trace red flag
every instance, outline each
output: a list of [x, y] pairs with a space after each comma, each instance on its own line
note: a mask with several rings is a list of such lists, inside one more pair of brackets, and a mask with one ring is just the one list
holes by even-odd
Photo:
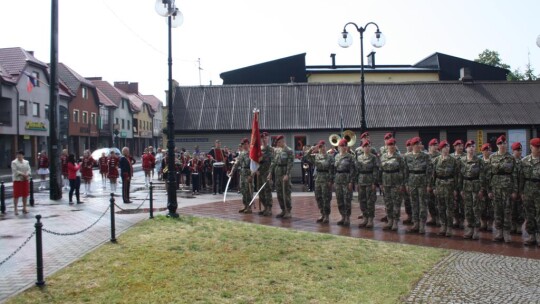
[[250, 168], [252, 172], [256, 172], [258, 169], [260, 161], [262, 157], [261, 142], [259, 126], [259, 110], [254, 108], [254, 116], [252, 125], [252, 129], [250, 149], [250, 153], [249, 155], [251, 160], [250, 163]]

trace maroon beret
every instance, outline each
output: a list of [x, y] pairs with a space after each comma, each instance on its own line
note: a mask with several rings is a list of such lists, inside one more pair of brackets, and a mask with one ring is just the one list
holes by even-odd
[[371, 146], [370, 145], [370, 141], [368, 140], [366, 140], [361, 143], [361, 147]]
[[390, 139], [385, 140], [385, 144], [388, 145], [395, 145], [396, 141], [394, 138], [390, 138]]
[[324, 140], [320, 140], [317, 145], [320, 146], [321, 146], [325, 145], [325, 141]]
[[486, 143], [481, 146], [481, 151], [484, 151], [489, 150], [490, 146], [490, 144], [488, 143]]
[[534, 138], [530, 140], [530, 145], [534, 146], [535, 147], [540, 147], [540, 138]]
[[262, 132], [261, 135], [261, 137], [267, 137], [270, 135], [266, 132]]
[[520, 142], [514, 142], [511, 147], [513, 151], [516, 150], [521, 150], [522, 148], [522, 146]]
[[410, 139], [410, 143], [411, 145], [420, 144], [421, 142], [421, 138], [419, 137], [412, 137], [414, 138]]
[[368, 132], [365, 132], [361, 134], [360, 139], [362, 139], [370, 135], [369, 134]]
[[348, 144], [348, 143], [346, 139], [342, 139], [338, 142], [338, 146], [342, 147], [346, 147]]
[[457, 140], [453, 143], [453, 146], [462, 145], [463, 145], [463, 141], [459, 139]]
[[384, 137], [385, 140], [389, 139], [393, 137], [393, 134], [391, 133], [386, 133]]
[[243, 138], [240, 143], [243, 144], [249, 144], [249, 139], [247, 138]]
[[280, 135], [276, 136], [276, 140], [275, 138], [276, 142], [282, 139], [284, 139], [284, 136], [283, 135]]
[[443, 149], [445, 147], [449, 146], [449, 145], [448, 141], [444, 140], [440, 142], [439, 145], [439, 149]]
[[411, 140], [410, 139], [406, 140], [406, 143], [405, 143], [407, 147], [411, 146]]
[[465, 147], [466, 148], [468, 148], [470, 146], [475, 145], [475, 141], [474, 140], [470, 140], [466, 142]]
[[505, 135], [501, 135], [501, 136], [497, 138], [496, 143], [498, 145], [502, 143], [506, 142], [506, 138]]
[[438, 140], [435, 138], [433, 138], [433, 139], [429, 141], [429, 146], [438, 145]]

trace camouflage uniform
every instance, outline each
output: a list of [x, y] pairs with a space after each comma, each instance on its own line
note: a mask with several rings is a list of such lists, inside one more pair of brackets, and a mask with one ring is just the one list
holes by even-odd
[[376, 192], [373, 188], [378, 183], [379, 173], [379, 162], [377, 156], [372, 154], [366, 155], [363, 153], [357, 155], [356, 159], [356, 163], [358, 191], [358, 196], [360, 208], [363, 214], [364, 220], [360, 226], [363, 227], [369, 224], [369, 228], [372, 227], [375, 210]]
[[384, 198], [388, 221], [388, 225], [384, 228], [389, 229], [397, 230], [400, 216], [401, 198], [400, 190], [404, 185], [405, 164], [403, 159], [397, 152], [390, 156], [388, 153], [382, 154], [380, 160], [381, 162], [380, 179], [384, 189]]
[[[467, 230], [465, 233], [464, 237], [478, 239], [478, 233], [482, 211], [480, 201], [478, 197], [478, 193], [485, 188], [486, 184], [485, 179], [485, 174], [484, 161], [474, 155], [470, 160], [466, 155], [462, 160], [461, 167], [461, 171], [459, 183], [463, 193], [464, 208], [465, 214], [465, 218], [467, 221]], [[471, 229], [472, 227], [474, 231], [474, 237]]]
[[[523, 202], [519, 196], [516, 198], [517, 199], [512, 201], [512, 227], [511, 232], [521, 234], [522, 230], [523, 223], [525, 222], [525, 218]], [[518, 172], [518, 177], [521, 173], [522, 167], [522, 160], [518, 158], [515, 158]]]
[[510, 241], [511, 217], [511, 193], [517, 193], [518, 187], [518, 172], [515, 159], [510, 153], [500, 154], [498, 152], [490, 155], [490, 164], [487, 176], [489, 192], [494, 194], [493, 200], [495, 227], [498, 230], [495, 239], [497, 241], [501, 241], [503, 237], [500, 232], [502, 231], [507, 236], [505, 240]]
[[[464, 206], [463, 199], [459, 193], [458, 193], [457, 197], [454, 198], [454, 219], [455, 217], [454, 225], [458, 228], [463, 228], [463, 222], [465, 218]], [[455, 152], [451, 154], [450, 155], [455, 158], [459, 161], [462, 162], [465, 157], [466, 159], [466, 154], [464, 153], [458, 155]]]
[[531, 155], [527, 155], [522, 161], [522, 168], [520, 176], [520, 193], [522, 193], [524, 197], [524, 206], [526, 209], [526, 213], [527, 219], [525, 228], [530, 238], [526, 240], [526, 245], [531, 245], [535, 242], [540, 243], [540, 166], [540, 159], [535, 158]]
[[[402, 200], [404, 204], [406, 215], [407, 213], [407, 219], [403, 220], [403, 224], [410, 224], [412, 223], [413, 213], [412, 209], [410, 193], [409, 193], [407, 188], [406, 187], [405, 191], [400, 192], [401, 196], [402, 196]], [[406, 152], [403, 156], [405, 161], [405, 156], [412, 153], [413, 152]]]
[[[436, 195], [432, 192], [427, 193], [427, 206], [431, 219], [429, 223], [428, 221], [428, 225], [432, 225], [430, 224], [436, 225], [440, 222], [439, 220], [438, 211], [438, 207]], [[433, 163], [433, 159], [440, 155], [439, 151], [434, 151], [436, 152], [432, 154], [428, 153], [428, 154], [430, 158], [430, 162]]]
[[259, 199], [264, 207], [264, 209], [261, 214], [262, 215], [268, 216], [272, 214], [272, 188], [269, 181], [267, 182], [267, 177], [270, 172], [270, 168], [274, 149], [268, 145], [262, 148], [262, 158], [258, 171], [257, 184], [260, 188], [266, 181], [266, 186], [260, 191], [259, 195]]
[[[494, 211], [493, 207], [493, 203], [487, 194], [487, 189], [484, 193], [484, 196], [482, 200], [480, 200], [481, 215], [481, 229], [484, 229], [488, 231], [492, 231]], [[480, 156], [484, 163], [484, 175], [486, 179], [487, 177], [488, 171], [490, 167], [490, 159], [485, 160], [483, 156]], [[486, 185], [486, 190], [487, 188], [487, 183]], [[485, 225], [485, 227], [482, 226]]]
[[[283, 148], [274, 148], [274, 156], [272, 161], [270, 170], [275, 173], [276, 190], [278, 199], [282, 212], [278, 217], [290, 217], [290, 213], [292, 208], [291, 201], [291, 190], [292, 186], [291, 181], [291, 175], [294, 159], [294, 154], [291, 148], [285, 145]], [[284, 183], [283, 178], [286, 175], [290, 178]]]
[[[361, 200], [359, 195], [359, 199], [360, 209], [362, 213], [362, 218], [367, 209], [367, 200]], [[374, 147], [371, 147], [370, 151], [371, 155], [375, 156], [376, 158], [376, 163], [377, 167], [380, 167], [380, 160], [378, 156], [377, 151]], [[359, 156], [363, 155], [363, 149], [362, 147], [358, 147], [355, 151], [355, 159], [356, 157], [357, 161]], [[379, 183], [378, 179], [377, 181], [378, 176], [376, 177], [376, 181], [375, 183], [376, 187], [380, 187]], [[374, 192], [374, 198], [376, 202], [376, 189]]]
[[244, 209], [240, 210], [240, 212], [251, 213], [251, 208], [249, 205], [252, 199], [253, 191], [253, 184], [249, 180], [251, 175], [250, 164], [249, 151], [241, 151], [236, 159], [236, 161], [233, 166], [232, 173], [238, 168], [240, 175], [240, 191], [242, 195], [242, 201], [244, 205]]
[[309, 161], [313, 163], [316, 169], [315, 182], [315, 195], [318, 207], [322, 216], [321, 221], [327, 223], [331, 211], [330, 204], [332, 193], [331, 183], [333, 183], [335, 171], [334, 161], [334, 157], [326, 153], [319, 153], [313, 154], [312, 150], [309, 150], [306, 156]]
[[409, 193], [412, 204], [412, 218], [414, 225], [412, 231], [418, 231], [421, 233], [425, 233], [425, 225], [427, 218], [427, 188], [432, 169], [430, 157], [429, 155], [423, 152], [415, 153], [417, 154], [411, 152], [406, 154], [404, 158], [405, 164], [405, 179], [407, 183], [407, 192]]
[[436, 196], [437, 196], [439, 217], [441, 222], [441, 227], [439, 234], [448, 236], [452, 236], [452, 220], [454, 216], [454, 191], [459, 191], [459, 184], [460, 162], [456, 159], [450, 156], [443, 158], [443, 154], [433, 159], [432, 166], [433, 164], [433, 174], [430, 183], [431, 187], [435, 186]]
[[335, 156], [335, 171], [336, 169], [335, 181], [336, 197], [339, 211], [342, 217], [338, 224], [349, 225], [350, 221], [352, 196], [352, 190], [349, 190], [348, 185], [354, 182], [356, 175], [356, 169], [354, 156], [349, 153], [344, 153], [343, 155], [340, 153]]

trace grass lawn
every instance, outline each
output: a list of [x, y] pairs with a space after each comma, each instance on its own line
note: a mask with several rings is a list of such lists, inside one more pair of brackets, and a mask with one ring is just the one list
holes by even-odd
[[304, 232], [238, 222], [204, 218], [184, 217], [174, 220], [160, 216], [152, 220], [148, 220], [132, 228], [118, 238], [118, 244], [107, 243], [66, 268], [46, 278], [46, 287], [42, 289], [34, 287], [11, 299], [7, 303], [396, 303], [401, 301], [427, 270], [449, 252], [445, 250]]

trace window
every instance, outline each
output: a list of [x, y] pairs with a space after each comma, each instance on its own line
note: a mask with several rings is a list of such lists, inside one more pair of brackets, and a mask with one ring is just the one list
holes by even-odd
[[44, 108], [45, 110], [45, 118], [48, 119], [49, 119], [49, 106], [47, 103]]
[[123, 119], [120, 121], [122, 122], [121, 127], [123, 130], [125, 127], [125, 120]]
[[125, 105], [125, 101], [126, 100], [122, 99], [121, 104], [121, 108], [124, 109]]
[[23, 100], [20, 100], [19, 103], [19, 115], [27, 115], [27, 101]]
[[39, 117], [39, 103], [34, 102], [33, 104], [32, 102], [32, 116], [37, 117]]
[[91, 124], [96, 125], [96, 113], [91, 113]]
[[12, 100], [8, 98], [0, 98], [0, 109], [2, 109], [4, 115], [0, 115], [0, 126], [11, 126], [12, 124], [12, 117], [11, 113], [12, 105]]
[[115, 125], [119, 125], [119, 118], [115, 118]]
[[128, 119], [127, 121], [127, 130], [130, 130], [131, 126], [131, 123]]
[[84, 111], [82, 113], [82, 122], [83, 124], [87, 124], [88, 122], [88, 112]]
[[40, 85], [39, 77], [39, 73], [34, 71], [33, 73], [32, 71], [32, 76], [35, 80], [35, 84], [34, 82], [35, 87], [39, 87]]
[[79, 121], [79, 110], [74, 110], [73, 113], [73, 121], [74, 123], [78, 123]]
[[88, 97], [87, 88], [83, 86], [81, 89], [83, 99], [88, 99]]

